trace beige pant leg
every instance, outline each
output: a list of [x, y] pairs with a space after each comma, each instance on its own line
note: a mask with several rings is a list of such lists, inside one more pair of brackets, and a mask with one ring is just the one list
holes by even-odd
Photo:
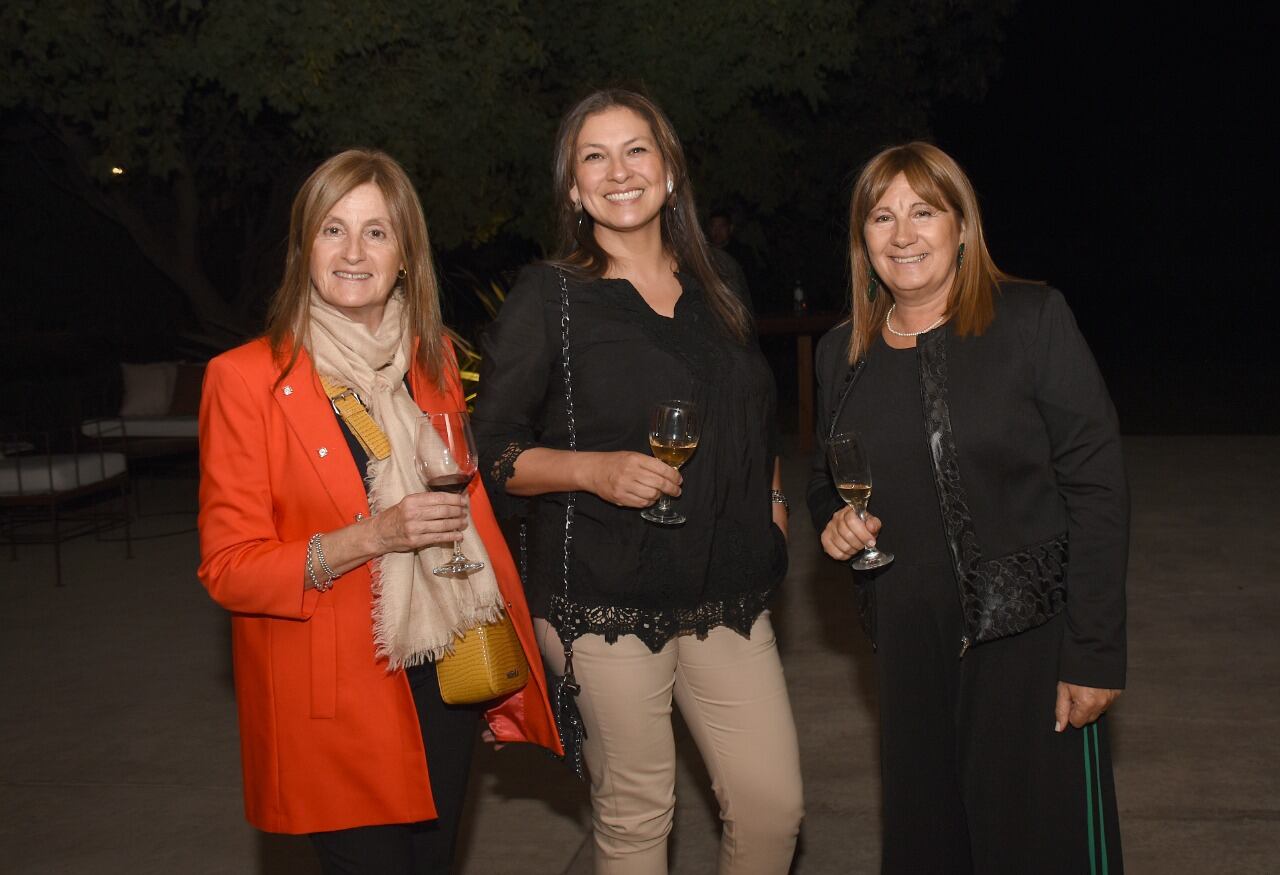
[[796, 730], [768, 611], [758, 618], [748, 639], [725, 627], [715, 628], [705, 640], [686, 635], [677, 639], [678, 656], [674, 697], [707, 766], [720, 807], [723, 828], [718, 875], [785, 875], [790, 867], [803, 814], [802, 786]]
[[[676, 642], [670, 642], [656, 655], [634, 636], [623, 636], [612, 646], [599, 635], [584, 635], [574, 642], [575, 679], [582, 689], [577, 701], [587, 733], [583, 752], [590, 775], [596, 875], [665, 875], [667, 871], [667, 842], [672, 826], [675, 801], [675, 746], [671, 723], [672, 693], [676, 672]], [[554, 629], [543, 620], [534, 620], [539, 643], [546, 664], [557, 673], [563, 672], [564, 650]]]

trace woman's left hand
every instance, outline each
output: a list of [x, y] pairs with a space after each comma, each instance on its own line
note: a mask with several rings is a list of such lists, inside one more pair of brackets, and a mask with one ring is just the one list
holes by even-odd
[[1059, 682], [1057, 686], [1057, 698], [1055, 708], [1055, 732], [1063, 732], [1068, 725], [1078, 729], [1096, 721], [1114, 702], [1123, 690], [1104, 689]]

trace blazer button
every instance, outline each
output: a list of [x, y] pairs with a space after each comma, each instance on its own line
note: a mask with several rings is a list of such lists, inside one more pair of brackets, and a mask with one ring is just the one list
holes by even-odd
[[293, 394], [294, 388], [290, 385], [285, 385], [282, 389], [282, 391], [285, 396], [289, 396]]
[[357, 512], [354, 516], [354, 521], [358, 522], [362, 521], [365, 517], [364, 513]]
[[323, 459], [327, 456], [329, 452], [327, 447], [320, 447], [317, 452], [319, 457]]

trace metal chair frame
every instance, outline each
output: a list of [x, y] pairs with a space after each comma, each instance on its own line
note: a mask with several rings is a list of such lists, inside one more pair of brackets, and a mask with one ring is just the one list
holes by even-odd
[[[61, 544], [65, 541], [91, 532], [100, 541], [104, 532], [123, 527], [126, 557], [132, 558], [131, 508], [130, 495], [132, 487], [126, 459], [124, 471], [106, 477], [106, 450], [96, 446], [81, 450], [79, 434], [73, 429], [63, 431], [20, 433], [0, 436], [0, 446], [18, 450], [16, 454], [4, 456], [4, 462], [15, 462], [19, 491], [0, 495], [0, 541], [9, 543], [11, 561], [16, 560], [18, 544], [52, 544], [54, 548], [56, 586], [62, 586]], [[61, 489], [54, 488], [54, 456], [69, 455], [75, 459], [75, 486]], [[81, 459], [96, 457], [101, 478], [82, 483]], [[28, 492], [23, 485], [23, 471], [30, 471], [30, 480], [52, 487], [50, 492], [39, 486]], [[108, 512], [103, 506], [103, 498], [116, 498], [119, 508]]]

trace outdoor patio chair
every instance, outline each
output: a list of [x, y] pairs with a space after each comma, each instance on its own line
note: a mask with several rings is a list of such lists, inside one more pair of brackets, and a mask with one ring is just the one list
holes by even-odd
[[132, 558], [129, 473], [125, 454], [89, 445], [74, 428], [51, 432], [21, 432], [0, 435], [0, 541], [9, 543], [11, 561], [16, 559], [18, 544], [53, 544], [56, 584], [62, 586], [61, 544], [68, 539], [92, 532], [99, 541], [105, 531], [123, 527], [126, 557]]

